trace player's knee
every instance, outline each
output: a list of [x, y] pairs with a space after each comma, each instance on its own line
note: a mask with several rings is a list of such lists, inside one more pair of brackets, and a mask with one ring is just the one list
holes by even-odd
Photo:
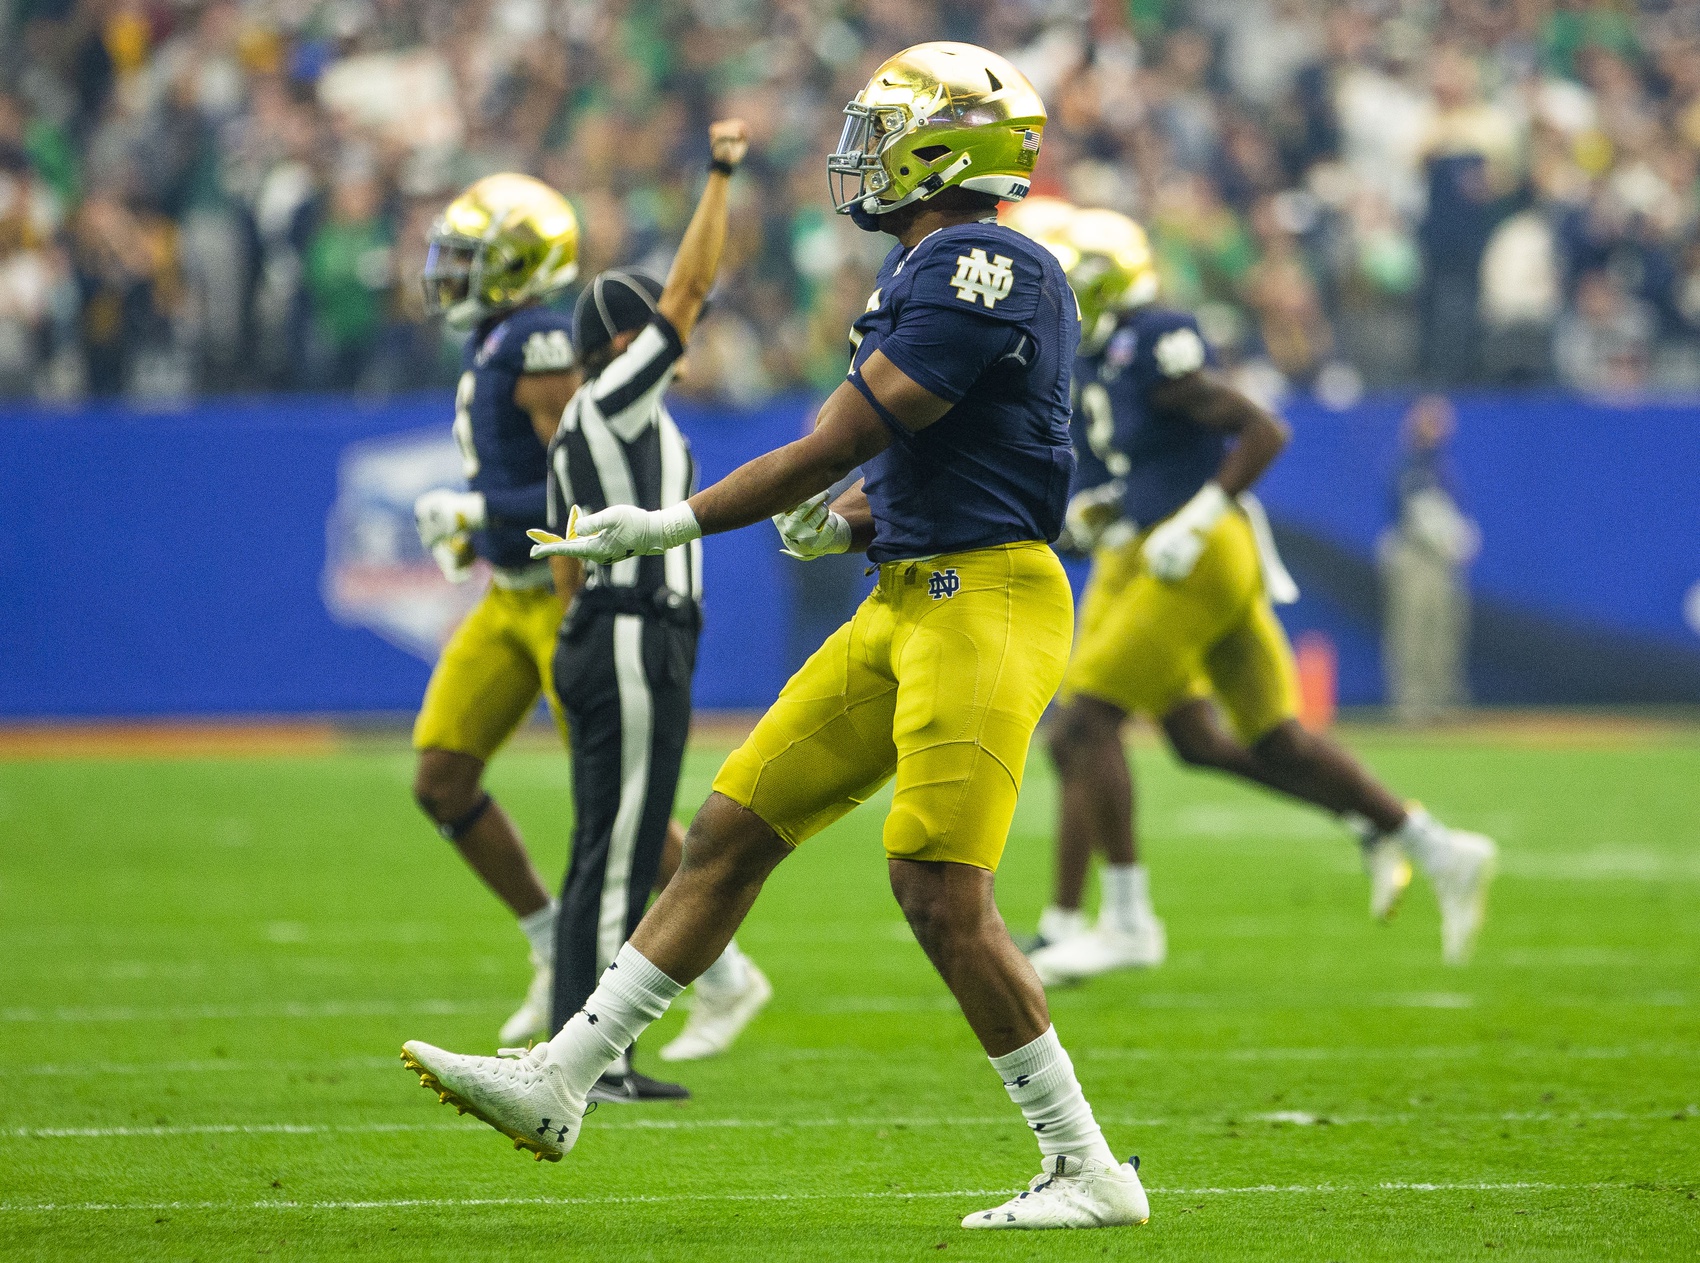
[[481, 781], [482, 763], [470, 757], [443, 751], [428, 750], [422, 752], [416, 771], [413, 788], [415, 800], [430, 819], [439, 825], [449, 824], [462, 819], [481, 799]]
[[1081, 699], [1062, 708], [1050, 724], [1047, 734], [1048, 749], [1056, 767], [1066, 775], [1088, 754], [1106, 745], [1120, 745], [1121, 714], [1106, 706]]
[[1256, 740], [1252, 749], [1259, 759], [1272, 766], [1285, 770], [1299, 769], [1314, 760], [1316, 749], [1316, 739], [1295, 720], [1286, 720]]
[[948, 978], [954, 963], [982, 950], [981, 939], [986, 929], [984, 901], [956, 884], [935, 878], [936, 870], [959, 868], [963, 866], [893, 864], [892, 889], [911, 931], [931, 961]]
[[1213, 768], [1221, 766], [1223, 759], [1222, 742], [1217, 734], [1190, 729], [1179, 729], [1168, 732], [1172, 751], [1184, 764], [1200, 768]]
[[765, 822], [753, 812], [717, 792], [709, 797], [685, 834], [678, 873], [728, 892], [761, 882], [791, 850]]

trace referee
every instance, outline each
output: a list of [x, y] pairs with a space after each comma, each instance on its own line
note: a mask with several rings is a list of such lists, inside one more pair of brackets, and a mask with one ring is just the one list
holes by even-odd
[[[575, 812], [571, 857], [560, 900], [552, 1013], [555, 1031], [580, 1009], [641, 918], [658, 874], [691, 720], [691, 690], [701, 619], [701, 542], [661, 555], [586, 566], [584, 573], [558, 572], [557, 581], [578, 593], [562, 625], [554, 659], [554, 686], [569, 720]], [[713, 160], [703, 193], [664, 285], [637, 273], [613, 270], [598, 275], [577, 299], [573, 331], [586, 381], [567, 404], [548, 454], [548, 520], [553, 531], [564, 532], [572, 505], [590, 513], [618, 503], [658, 510], [686, 500], [696, 489], [697, 464], [662, 400], [712, 285], [726, 239], [729, 178], [748, 147], [742, 122], [724, 122], [710, 128]], [[687, 1090], [633, 1073], [627, 1056], [592, 1091], [593, 1099], [636, 1100], [687, 1096]], [[749, 1010], [725, 1042], [767, 1001], [767, 983], [733, 946], [723, 960]], [[572, 559], [551, 558], [556, 568], [578, 566]]]

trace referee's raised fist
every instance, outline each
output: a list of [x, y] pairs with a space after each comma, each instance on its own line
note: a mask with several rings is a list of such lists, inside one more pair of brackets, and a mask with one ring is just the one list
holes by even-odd
[[748, 127], [742, 119], [728, 119], [714, 122], [710, 127], [711, 154], [714, 160], [727, 163], [735, 166], [741, 163], [747, 153], [749, 145]]

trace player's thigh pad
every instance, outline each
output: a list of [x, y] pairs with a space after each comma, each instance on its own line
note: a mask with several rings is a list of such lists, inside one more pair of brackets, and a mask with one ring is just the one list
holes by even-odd
[[1213, 690], [1243, 744], [1249, 746], [1300, 711], [1297, 669], [1290, 643], [1276, 614], [1265, 595], [1254, 599], [1241, 622], [1206, 653], [1205, 666]]
[[437, 748], [462, 753], [487, 761], [525, 717], [536, 700], [543, 677], [526, 630], [525, 607], [512, 599], [522, 595], [492, 587], [451, 636], [433, 670], [412, 735], [415, 749]]
[[1161, 717], [1187, 698], [1203, 694], [1206, 687], [1205, 657], [1209, 649], [1241, 620], [1261, 589], [1253, 537], [1243, 515], [1229, 512], [1212, 532], [1193, 572], [1179, 582], [1164, 582], [1151, 574], [1142, 557], [1143, 538], [1097, 555], [1083, 610], [1083, 632], [1065, 676], [1064, 694], [1096, 697], [1128, 712]]
[[883, 832], [886, 854], [901, 859], [956, 862], [995, 871], [1006, 843], [1033, 732], [1062, 680], [1073, 630], [1073, 597], [1060, 563], [1046, 544], [1024, 543], [944, 557], [898, 567], [898, 617], [892, 652], [898, 683], [893, 731], [898, 755], [894, 801]]
[[893, 614], [884, 593], [878, 590], [799, 669], [745, 741], [722, 765], [712, 789], [754, 812], [792, 847], [821, 830], [873, 795], [891, 776], [898, 758], [891, 734], [897, 686], [888, 666]]
[[523, 641], [536, 667], [541, 691], [563, 743], [567, 745], [569, 737], [566, 716], [553, 682], [554, 661], [565, 609], [551, 586], [506, 594], [515, 599], [513, 614], [516, 631]]

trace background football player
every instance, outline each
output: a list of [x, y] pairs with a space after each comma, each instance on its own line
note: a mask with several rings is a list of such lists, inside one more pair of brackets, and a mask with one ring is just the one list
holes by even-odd
[[[588, 1092], [601, 1073], [723, 949], [771, 872], [793, 849], [896, 779], [884, 833], [890, 884], [916, 936], [945, 981], [1042, 1149], [1044, 1170], [1023, 1194], [962, 1221], [969, 1228], [1097, 1227], [1145, 1222], [1150, 1208], [1134, 1168], [1109, 1150], [1051, 1022], [1042, 986], [1006, 931], [992, 894], [1033, 731], [1061, 679], [1072, 629], [1072, 593], [1048, 542], [1061, 530], [1074, 461], [1069, 438], [1069, 375], [1080, 330], [1066, 278], [1050, 253], [992, 220], [998, 201], [1025, 196], [1046, 116], [1026, 77], [1004, 59], [969, 44], [920, 44], [886, 61], [852, 102], [832, 171], [836, 210], [897, 239], [852, 337], [858, 347], [848, 379], [825, 401], [812, 434], [758, 458], [684, 501], [657, 511], [616, 505], [579, 522], [580, 538], [542, 545], [540, 551], [608, 564], [688, 546], [700, 537], [778, 516], [787, 550], [804, 557], [865, 547], [881, 575], [875, 593], [796, 673], [742, 747], [728, 758], [688, 835], [683, 864], [584, 1005], [555, 1038], [520, 1060], [465, 1057], [410, 1040], [403, 1056], [427, 1084], [543, 1157], [560, 1157], [576, 1143]], [[866, 478], [827, 512], [819, 496], [859, 466]]]
[[[453, 425], [469, 489], [428, 491], [414, 505], [420, 538], [452, 578], [463, 579], [474, 557], [492, 565], [492, 586], [448, 641], [430, 680], [412, 738], [419, 755], [414, 796], [494, 893], [513, 911], [530, 945], [533, 976], [521, 1005], [500, 1029], [501, 1041], [513, 1045], [549, 1035], [559, 905], [542, 884], [516, 826], [481, 784], [486, 763], [544, 696], [565, 744], [567, 723], [551, 676], [558, 631], [582, 577], [576, 566], [556, 567], [532, 559], [526, 531], [547, 524], [547, 447], [582, 380], [572, 339], [572, 316], [550, 306], [577, 274], [578, 224], [569, 202], [554, 190], [527, 175], [501, 174], [480, 180], [451, 202], [432, 230], [424, 278], [428, 309], [442, 314], [451, 327], [469, 330]], [[709, 1003], [694, 1009], [686, 1031], [662, 1052], [668, 1060], [698, 1059], [725, 1050], [749, 1016], [742, 1009]], [[669, 820], [659, 874], [662, 885], [677, 866], [683, 829]], [[745, 963], [733, 944], [722, 967]]]
[[[1371, 881], [1371, 913], [1390, 918], [1411, 878], [1411, 859], [1427, 873], [1439, 897], [1445, 960], [1465, 960], [1481, 923], [1496, 851], [1489, 838], [1445, 828], [1420, 807], [1402, 804], [1335, 741], [1301, 727], [1293, 652], [1271, 605], [1271, 587], [1291, 585], [1275, 554], [1260, 509], [1246, 494], [1288, 442], [1284, 424], [1206, 371], [1212, 358], [1193, 316], [1156, 306], [1157, 279], [1144, 231], [1116, 212], [1035, 207], [1016, 222], [1058, 254], [1081, 306], [1083, 338], [1075, 369], [1075, 435], [1081, 463], [1065, 542], [1094, 554], [1075, 647], [1050, 733], [1050, 750], [1061, 779], [1055, 900], [1042, 917], [1034, 967], [1048, 983], [1081, 978], [1118, 968], [1161, 963], [1167, 951], [1163, 924], [1154, 913], [1134, 837], [1132, 780], [1121, 739], [1126, 717], [1139, 712], [1157, 720], [1176, 754], [1188, 764], [1229, 772], [1332, 811], [1359, 832]], [[1088, 932], [1080, 904], [1092, 852], [1106, 856], [1098, 926]]]

